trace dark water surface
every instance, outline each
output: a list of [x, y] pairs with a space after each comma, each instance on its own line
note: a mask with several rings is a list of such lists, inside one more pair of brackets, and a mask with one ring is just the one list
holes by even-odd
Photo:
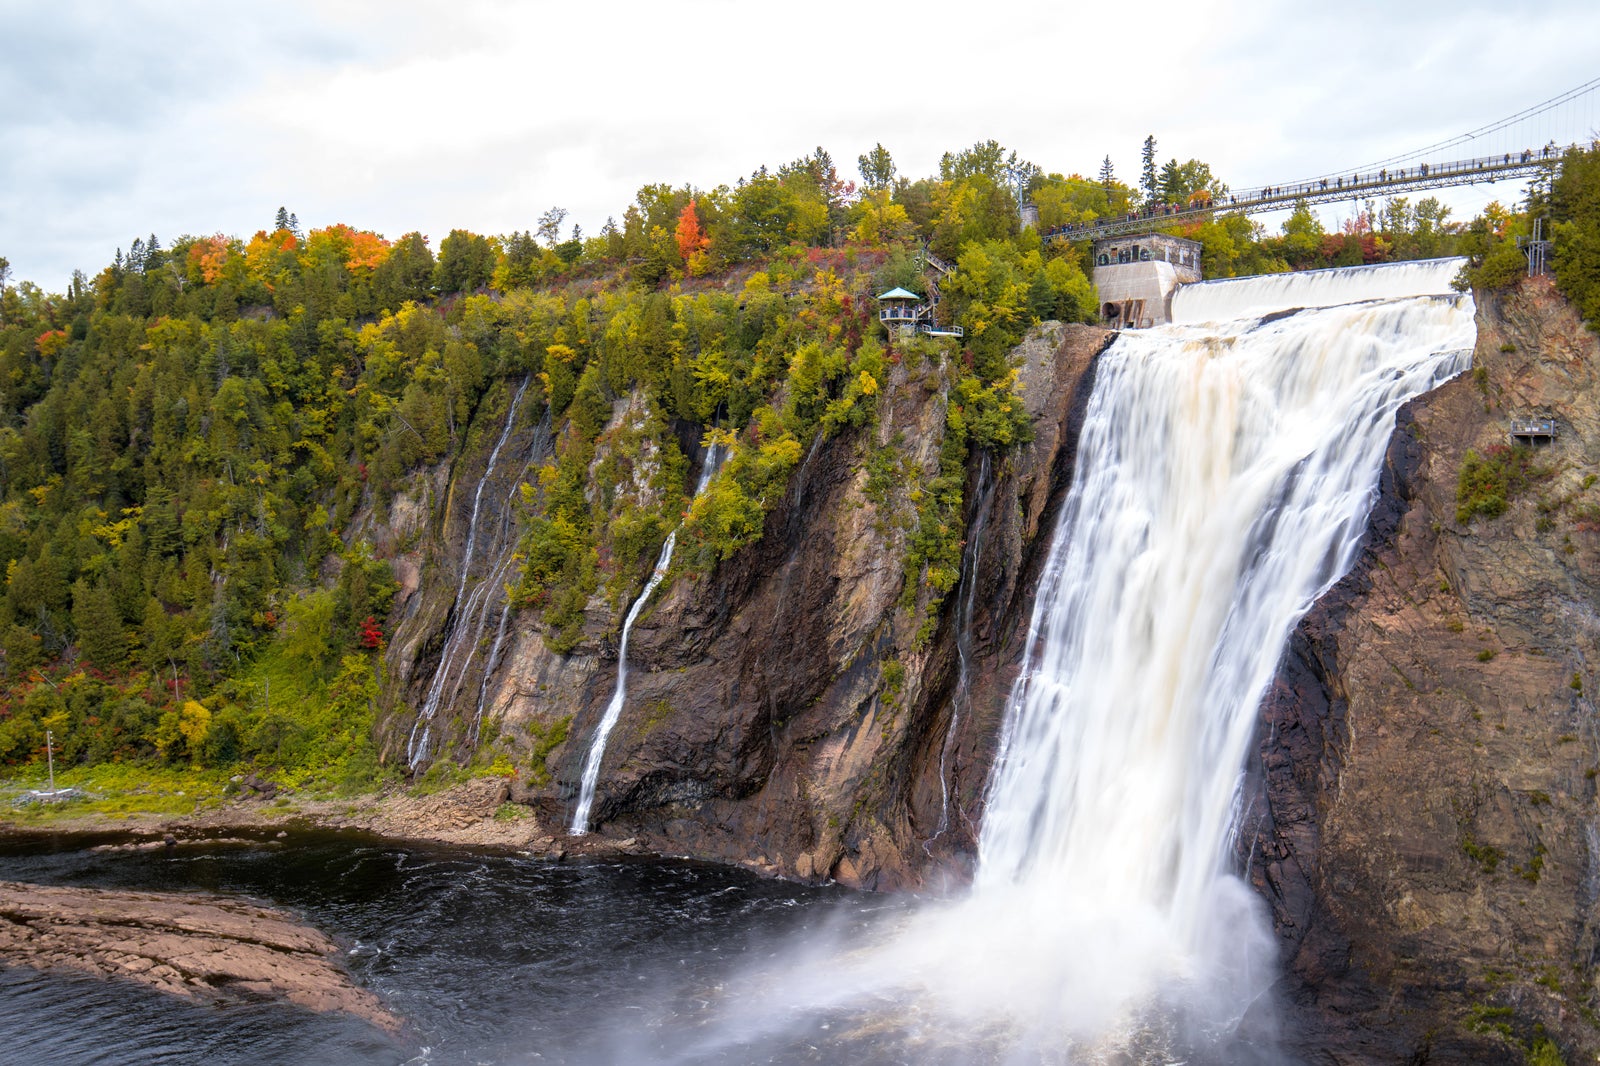
[[761, 879], [733, 868], [664, 860], [555, 863], [549, 860], [387, 841], [356, 833], [302, 830], [280, 840], [124, 852], [88, 850], [103, 840], [42, 834], [0, 837], [0, 878], [48, 884], [173, 891], [197, 890], [263, 901], [286, 908], [346, 946], [345, 962], [358, 983], [377, 993], [406, 1026], [396, 1038], [360, 1021], [279, 1005], [198, 1006], [119, 982], [0, 968], [0, 1064], [204, 1064], [710, 1063], [847, 1061], [791, 1036], [772, 1044], [712, 1052], [701, 1045], [707, 1007], [723, 990], [794, 942], [864, 925], [905, 902]]

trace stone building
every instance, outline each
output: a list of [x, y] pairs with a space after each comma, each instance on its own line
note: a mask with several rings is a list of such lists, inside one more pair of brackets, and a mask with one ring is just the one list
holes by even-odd
[[1093, 245], [1093, 280], [1098, 292], [1103, 323], [1110, 329], [1144, 328], [1169, 322], [1171, 294], [1180, 285], [1201, 280], [1201, 243], [1160, 233], [1104, 238]]

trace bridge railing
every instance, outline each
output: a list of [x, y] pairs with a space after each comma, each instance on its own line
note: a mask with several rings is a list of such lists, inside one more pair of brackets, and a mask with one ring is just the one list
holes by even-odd
[[1154, 205], [1122, 215], [1058, 228], [1043, 235], [1045, 239], [1093, 240], [1206, 217], [1215, 212], [1255, 213], [1286, 208], [1302, 200], [1311, 203], [1334, 202], [1379, 193], [1470, 184], [1534, 175], [1559, 160], [1562, 150], [1550, 145], [1541, 149], [1439, 163], [1332, 176], [1280, 186], [1264, 186], [1259, 194], [1237, 193], [1188, 205]]

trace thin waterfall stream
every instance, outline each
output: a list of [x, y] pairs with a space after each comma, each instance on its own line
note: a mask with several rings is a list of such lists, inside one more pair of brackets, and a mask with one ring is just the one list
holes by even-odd
[[459, 686], [475, 645], [479, 627], [470, 624], [475, 609], [490, 593], [495, 580], [480, 581], [468, 597], [467, 586], [471, 573], [477, 541], [479, 518], [485, 488], [492, 480], [502, 451], [511, 433], [525, 393], [533, 377], [529, 374], [517, 389], [508, 406], [505, 421], [474, 492], [458, 584], [447, 621], [451, 628], [425, 696], [423, 705], [408, 737], [407, 763], [413, 770], [427, 759], [430, 751], [431, 725], [447, 692], [454, 693], [450, 677], [459, 660], [466, 659], [455, 672], [455, 685]]
[[[581, 836], [587, 834], [607, 740], [618, 721], [626, 701], [627, 651], [632, 627], [653, 593], [670, 568], [678, 531], [676, 527], [667, 535], [647, 583], [626, 614], [619, 641], [617, 685], [598, 726], [585, 761], [578, 802], [569, 830], [570, 835]], [[717, 444], [707, 450], [695, 489], [695, 497], [703, 493], [720, 465], [721, 456]]]
[[938, 770], [941, 794], [940, 816], [934, 832], [923, 844], [923, 851], [931, 857], [933, 844], [948, 830], [950, 822], [950, 789], [948, 765], [951, 747], [958, 733], [963, 714], [971, 709], [972, 653], [971, 626], [982, 554], [983, 539], [994, 490], [989, 451], [982, 454], [976, 488], [977, 501], [973, 509], [974, 524], [963, 550], [955, 636], [958, 658], [958, 678], [951, 704], [950, 720], [940, 747]]

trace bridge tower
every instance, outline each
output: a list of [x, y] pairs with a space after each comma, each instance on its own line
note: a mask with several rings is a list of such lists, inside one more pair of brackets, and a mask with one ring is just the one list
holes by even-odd
[[1110, 329], [1143, 328], [1170, 322], [1170, 297], [1179, 285], [1201, 280], [1201, 243], [1163, 234], [1146, 233], [1098, 240], [1093, 245], [1093, 280], [1099, 296], [1102, 322]]

